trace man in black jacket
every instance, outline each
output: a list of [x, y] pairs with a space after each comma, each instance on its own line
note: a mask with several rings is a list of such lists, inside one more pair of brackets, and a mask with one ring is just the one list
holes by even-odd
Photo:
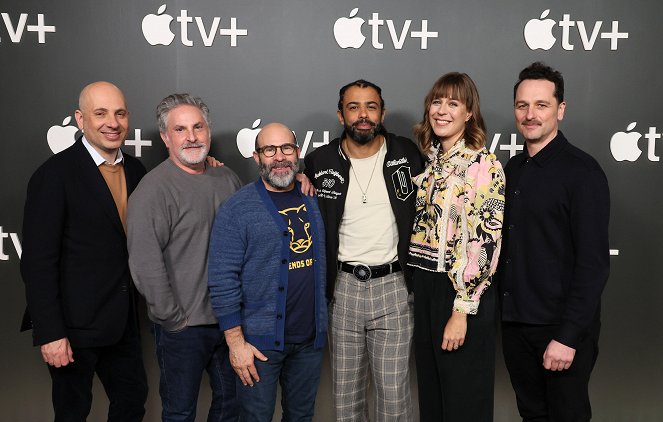
[[91, 407], [93, 376], [97, 374], [109, 398], [108, 421], [125, 422], [142, 420], [147, 392], [147, 385], [140, 344], [133, 282], [129, 271], [126, 232], [126, 215], [127, 199], [145, 173], [145, 168], [138, 160], [119, 150], [127, 135], [129, 115], [122, 92], [109, 82], [94, 82], [82, 90], [75, 116], [84, 136], [72, 146], [47, 160], [32, 176], [28, 185], [23, 224], [23, 251], [21, 271], [25, 284], [29, 316], [23, 329], [32, 328], [34, 344], [40, 346], [42, 358], [48, 366], [52, 380], [52, 397], [56, 421], [85, 421]]
[[413, 141], [386, 132], [383, 125], [385, 110], [380, 87], [361, 79], [341, 88], [337, 114], [344, 128], [343, 135], [305, 158], [306, 174], [317, 188], [321, 213], [325, 222], [327, 239], [327, 296], [330, 301], [331, 356], [336, 421], [366, 420], [366, 393], [370, 368], [376, 391], [375, 403], [377, 420], [411, 420], [411, 401], [408, 364], [413, 326], [413, 316], [408, 294], [406, 270], [407, 253], [413, 221], [415, 193], [411, 178], [422, 171], [422, 157]]
[[598, 352], [598, 340], [600, 325], [600, 298], [609, 274], [609, 246], [608, 242], [609, 192], [606, 176], [595, 159], [568, 142], [558, 127], [565, 110], [563, 77], [560, 73], [541, 63], [535, 63], [522, 71], [514, 88], [515, 114], [516, 125], [526, 141], [526, 150], [509, 161], [506, 167], [506, 204], [502, 254], [499, 267], [503, 328], [503, 345], [505, 360], [517, 398], [519, 411], [524, 421], [587, 421], [592, 417], [588, 394], [588, 383]]

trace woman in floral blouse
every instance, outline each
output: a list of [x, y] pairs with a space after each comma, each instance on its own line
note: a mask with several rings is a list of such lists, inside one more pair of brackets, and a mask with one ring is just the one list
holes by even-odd
[[418, 143], [429, 162], [424, 172], [413, 179], [417, 188], [416, 213], [409, 251], [409, 265], [414, 267], [413, 278], [415, 305], [415, 352], [419, 390], [420, 421], [492, 421], [495, 360], [495, 340], [497, 320], [496, 288], [489, 288], [499, 255], [504, 208], [504, 172], [496, 157], [485, 149], [486, 131], [480, 111], [479, 97], [476, 86], [468, 75], [454, 72], [446, 74], [436, 81], [426, 97], [423, 120], [414, 128]]

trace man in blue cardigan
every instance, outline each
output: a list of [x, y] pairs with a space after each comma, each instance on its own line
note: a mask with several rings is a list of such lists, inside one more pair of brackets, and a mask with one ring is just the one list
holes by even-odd
[[326, 335], [327, 307], [325, 296], [325, 249], [324, 228], [316, 199], [303, 195], [299, 183], [295, 181], [299, 150], [293, 132], [282, 124], [274, 123], [264, 127], [256, 139], [256, 149], [253, 156], [260, 169], [260, 178], [231, 196], [217, 213], [210, 240], [208, 278], [212, 306], [228, 342], [231, 363], [238, 376], [237, 393], [240, 403], [242, 421], [271, 421], [275, 405], [277, 382], [281, 381], [285, 420], [312, 420]]

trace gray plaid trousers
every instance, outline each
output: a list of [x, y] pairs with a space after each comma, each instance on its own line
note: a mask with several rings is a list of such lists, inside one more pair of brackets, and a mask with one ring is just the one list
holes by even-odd
[[412, 302], [408, 300], [408, 294], [402, 271], [363, 282], [358, 280], [351, 274], [339, 270], [337, 277], [333, 301], [330, 307], [330, 348], [336, 421], [368, 422], [367, 392], [369, 371], [375, 392], [375, 422], [412, 421], [412, 411], [409, 372], [409, 363], [414, 323]]

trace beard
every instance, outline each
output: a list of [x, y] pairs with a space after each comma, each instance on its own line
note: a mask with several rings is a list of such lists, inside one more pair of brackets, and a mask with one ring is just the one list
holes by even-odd
[[[346, 123], [344, 124], [344, 128], [346, 135], [359, 144], [364, 145], [370, 142], [374, 139], [379, 135], [383, 135], [386, 131], [384, 127], [380, 122], [376, 123], [367, 119], [360, 119], [349, 125]], [[362, 130], [356, 129], [357, 124], [368, 123], [371, 125], [371, 129], [367, 130]]]
[[[299, 161], [294, 161], [285, 160], [280, 162], [273, 162], [269, 164], [265, 164], [261, 161], [259, 164], [259, 174], [268, 184], [277, 189], [284, 189], [290, 187], [293, 183], [297, 172], [299, 168]], [[279, 175], [273, 174], [271, 170], [275, 168], [288, 168], [291, 170], [287, 174]]]
[[209, 150], [209, 144], [201, 143], [197, 143], [193, 144], [188, 144], [181, 147], [177, 153], [178, 159], [183, 163], [187, 165], [196, 165], [201, 163], [205, 161], [207, 157]]

